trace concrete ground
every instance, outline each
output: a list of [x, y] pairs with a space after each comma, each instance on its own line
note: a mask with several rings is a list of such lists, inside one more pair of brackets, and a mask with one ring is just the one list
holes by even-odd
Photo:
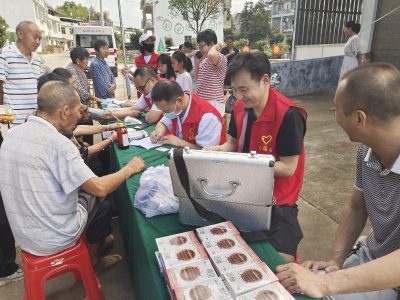
[[[291, 97], [292, 101], [305, 109], [308, 113], [307, 132], [305, 138], [305, 148], [306, 158], [304, 180], [298, 203], [299, 207], [299, 220], [303, 231], [304, 237], [300, 244], [298, 252], [301, 261], [312, 260], [326, 260], [329, 256], [342, 211], [351, 194], [355, 172], [355, 162], [358, 145], [349, 141], [344, 131], [336, 124], [334, 112], [328, 111], [333, 105], [334, 91], [328, 91], [314, 94]], [[122, 261], [114, 267], [100, 274], [99, 278], [107, 299], [119, 300], [134, 299], [130, 273], [126, 261], [126, 254], [124, 244], [122, 240], [118, 219], [113, 221], [115, 245], [107, 254], [117, 253], [123, 256]], [[45, 283], [45, 289], [46, 299], [81, 299], [85, 298], [82, 282], [75, 282], [73, 275], [70, 273]], [[23, 280], [0, 287], [0, 300], [9, 300], [20, 299], [24, 287]], [[68, 52], [44, 56], [45, 64], [55, 67], [65, 67], [70, 61]], [[120, 100], [127, 98], [123, 85], [123, 76], [118, 76], [117, 81], [117, 91], [116, 98]], [[369, 222], [362, 233], [367, 234], [370, 227]], [[7, 130], [3, 125], [1, 129], [4, 135]], [[136, 98], [136, 93], [133, 88], [132, 95]], [[96, 135], [95, 142], [99, 141], [100, 137]], [[18, 254], [16, 262], [20, 263], [20, 258]]]

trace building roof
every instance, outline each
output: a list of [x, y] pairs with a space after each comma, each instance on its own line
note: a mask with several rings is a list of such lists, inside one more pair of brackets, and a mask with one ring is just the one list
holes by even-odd
[[60, 15], [65, 16], [65, 14], [59, 12], [53, 9], [49, 8], [48, 9], [49, 13], [54, 16], [55, 15]]

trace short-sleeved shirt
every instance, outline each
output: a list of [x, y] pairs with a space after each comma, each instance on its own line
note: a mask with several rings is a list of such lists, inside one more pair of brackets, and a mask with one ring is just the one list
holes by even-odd
[[9, 125], [12, 127], [24, 123], [25, 119], [30, 112], [37, 108], [37, 81], [40, 76], [44, 74], [41, 58], [37, 53], [33, 52], [31, 54], [31, 62], [23, 55], [17, 47], [16, 43], [12, 43], [12, 44], [2, 49], [1, 48], [0, 61], [0, 81], [3, 81], [3, 104], [14, 109], [14, 116], [18, 119]]
[[101, 59], [97, 56], [91, 61], [89, 70], [92, 78], [95, 92], [95, 96], [101, 99], [105, 99], [109, 98], [108, 93], [109, 85], [112, 84], [116, 85], [116, 80], [106, 61]]
[[183, 91], [192, 91], [192, 80], [191, 75], [187, 72], [185, 72], [181, 74], [178, 74], [176, 78], [176, 82], [180, 85]]
[[224, 97], [223, 88], [225, 76], [227, 69], [227, 60], [225, 56], [219, 53], [219, 59], [217, 65], [215, 66], [206, 58], [204, 58], [199, 67], [197, 83], [197, 87], [196, 94], [201, 98], [205, 100], [215, 100], [218, 102], [224, 103]]
[[[198, 134], [196, 137], [196, 144], [201, 147], [214, 146], [219, 145], [221, 134], [222, 125], [218, 117], [212, 113], [205, 113], [201, 119], [198, 129]], [[184, 116], [180, 114], [177, 118], [178, 129], [178, 133], [177, 137], [183, 140], [182, 128], [182, 124], [186, 119], [189, 113], [191, 105], [192, 98], [191, 93], [189, 93], [190, 99], [189, 103]], [[160, 121], [162, 123], [167, 127], [169, 131], [173, 131], [173, 127], [172, 120], [164, 116]]]
[[400, 155], [390, 169], [384, 169], [380, 161], [380, 157], [368, 147], [364, 144], [360, 144], [357, 155], [357, 166], [354, 187], [358, 190], [364, 192], [365, 204], [372, 227], [368, 236], [367, 245], [373, 255], [377, 258], [387, 255], [399, 249], [400, 249]]
[[91, 106], [90, 97], [91, 96], [89, 83], [87, 78], [85, 74], [76, 68], [73, 64], [74, 63], [71, 63], [67, 65], [66, 69], [72, 73], [76, 79], [77, 91], [80, 97], [81, 103], [85, 105]]
[[[278, 152], [278, 155], [284, 157], [289, 156], [302, 155], [303, 141], [306, 131], [306, 121], [298, 109], [291, 106], [285, 114], [276, 138], [276, 148]], [[254, 113], [253, 109], [248, 109], [248, 119], [243, 149], [243, 153], [248, 153], [249, 151], [250, 140], [252, 127], [257, 119]], [[228, 134], [237, 140], [237, 129], [233, 109], [231, 115], [231, 120], [229, 125]]]
[[[144, 98], [144, 97], [143, 93], [135, 104], [139, 109], [144, 110], [147, 108], [148, 108], [148, 106]], [[155, 106], [154, 102], [151, 107], [151, 110], [157, 111], [161, 111]]]
[[5, 208], [10, 225], [13, 230], [14, 237], [23, 250], [35, 255], [42, 256], [55, 254], [74, 245], [84, 230], [87, 219], [87, 211], [78, 204], [78, 189], [88, 180], [96, 176], [83, 161], [78, 150], [70, 140], [58, 132], [56, 128], [44, 119], [36, 116], [31, 116], [26, 123], [9, 130], [0, 150], [1, 171], [0, 176], [0, 188]]

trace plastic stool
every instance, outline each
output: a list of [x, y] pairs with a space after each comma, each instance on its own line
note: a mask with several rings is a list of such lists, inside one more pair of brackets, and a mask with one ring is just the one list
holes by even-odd
[[91, 263], [85, 244], [85, 234], [77, 241], [76, 245], [54, 255], [38, 257], [21, 250], [22, 262], [22, 266], [24, 277], [25, 290], [22, 295], [23, 300], [45, 300], [44, 289], [44, 284], [46, 281], [64, 274], [70, 272], [74, 274], [76, 280], [83, 280], [87, 296], [86, 300], [106, 300], [100, 283], [93, 270]]
[[296, 249], [296, 254], [295, 263], [300, 265], [300, 261], [297, 250]]

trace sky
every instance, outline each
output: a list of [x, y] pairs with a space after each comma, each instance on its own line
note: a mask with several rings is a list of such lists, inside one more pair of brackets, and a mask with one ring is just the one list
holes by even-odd
[[[140, 9], [140, 0], [120, 0], [122, 13], [123, 23], [124, 27], [132, 27], [141, 29], [142, 13]], [[103, 11], [109, 11], [111, 20], [119, 23], [118, 0], [103, 0]], [[81, 4], [88, 7], [94, 6], [97, 11], [100, 11], [100, 0], [74, 0], [76, 4]], [[232, 0], [232, 6], [231, 13], [233, 14], [236, 12], [241, 12], [242, 9], [246, 0]], [[47, 0], [48, 4], [53, 7], [60, 6], [66, 1], [64, 0]], [[158, 0], [161, 1], [168, 1], [166, 0]]]

